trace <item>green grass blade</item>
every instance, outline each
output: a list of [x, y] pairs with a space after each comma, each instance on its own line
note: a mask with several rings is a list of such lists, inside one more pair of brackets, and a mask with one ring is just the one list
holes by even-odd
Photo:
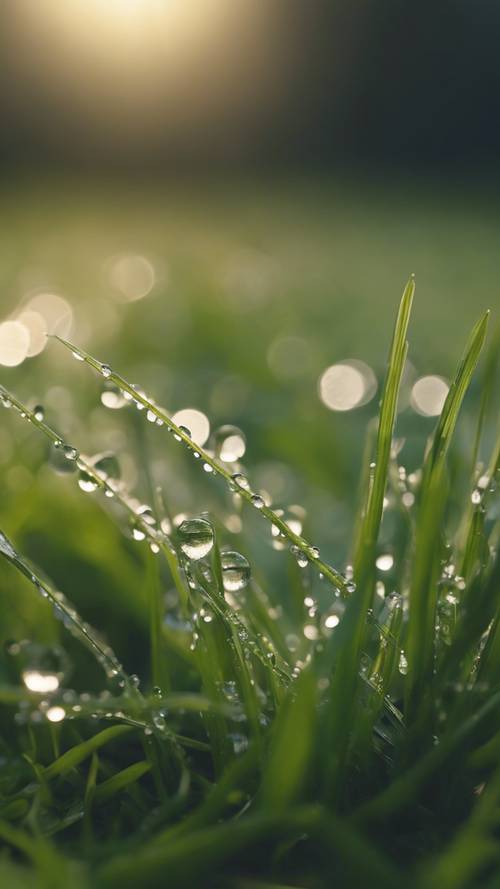
[[[177, 440], [183, 443], [191, 453], [195, 453], [201, 458], [197, 462], [201, 465], [205, 464], [217, 475], [224, 480], [232, 492], [236, 487], [230, 472], [215, 458], [192, 440], [182, 427], [177, 426], [169, 415], [119, 374], [111, 370], [109, 366], [97, 360], [84, 350], [58, 336], [53, 337], [107, 380], [115, 384], [124, 392], [131, 396], [134, 401], [142, 405], [168, 429], [174, 432]], [[257, 500], [251, 490], [238, 486], [237, 491], [244, 501], [259, 510], [260, 514], [276, 527], [291, 544], [298, 547], [308, 558], [313, 566], [337, 588], [347, 595], [348, 591], [342, 574], [332, 566], [322, 560], [316, 547], [291, 529], [285, 520], [271, 508]]]
[[489, 314], [487, 311], [473, 328], [444, 405], [427, 453], [420, 496], [418, 527], [414, 570], [410, 592], [410, 605], [407, 648], [408, 670], [405, 694], [406, 700], [406, 714], [410, 720], [415, 720], [421, 706], [426, 709], [429, 696], [429, 683], [432, 677], [434, 653], [434, 631], [437, 596], [438, 562], [440, 554], [440, 525], [445, 505], [445, 461], [452, 439], [461, 406], [480, 356], [485, 339]]
[[127, 767], [103, 782], [96, 785], [94, 796], [95, 802], [100, 803], [105, 802], [112, 798], [113, 796], [137, 781], [144, 775], [151, 770], [151, 764], [147, 761], [143, 760]]
[[356, 589], [349, 600], [344, 618], [335, 633], [336, 661], [332, 684], [330, 708], [330, 725], [328, 731], [328, 743], [331, 753], [328, 766], [329, 793], [335, 798], [339, 792], [353, 715], [353, 705], [358, 678], [359, 665], [366, 625], [367, 613], [372, 601], [375, 556], [377, 539], [382, 516], [384, 495], [388, 474], [392, 439], [396, 415], [398, 397], [407, 351], [407, 334], [415, 286], [412, 277], [403, 292], [395, 325], [381, 404], [376, 451], [376, 461], [359, 538], [359, 547], [355, 555], [354, 570]]
[[97, 634], [78, 614], [61, 593], [57, 591], [46, 581], [41, 579], [27, 562], [16, 550], [4, 534], [0, 530], [0, 555], [16, 568], [23, 575], [28, 579], [42, 597], [47, 599], [58, 613], [62, 614], [65, 620], [65, 624], [75, 637], [79, 638], [92, 653], [105, 671], [108, 678], [120, 678], [125, 684], [129, 681], [120, 663], [109, 646], [100, 641]]

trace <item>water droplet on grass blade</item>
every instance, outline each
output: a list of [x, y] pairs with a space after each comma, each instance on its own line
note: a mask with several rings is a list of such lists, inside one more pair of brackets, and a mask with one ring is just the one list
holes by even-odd
[[234, 551], [227, 551], [221, 553], [222, 574], [224, 590], [228, 592], [233, 592], [241, 590], [248, 585], [250, 579], [251, 573], [250, 565], [247, 559], [239, 553]]
[[97, 473], [105, 480], [119, 480], [121, 476], [121, 471], [119, 462], [115, 454], [111, 452], [110, 452], [94, 456], [93, 461], [93, 466]]
[[299, 567], [304, 568], [308, 565], [308, 557], [301, 548], [295, 545], [290, 546], [290, 551], [295, 558]]
[[182, 550], [189, 559], [198, 560], [207, 555], [212, 550], [214, 539], [213, 529], [210, 523], [204, 519], [196, 518], [194, 519], [187, 519], [182, 522], [178, 529], [180, 544]]
[[69, 461], [77, 461], [79, 454], [78, 450], [74, 447], [70, 445], [63, 445], [63, 453], [65, 458]]
[[241, 473], [236, 473], [232, 475], [232, 481], [236, 487], [248, 491], [250, 490], [250, 485], [248, 480], [246, 476]]
[[88, 493], [92, 493], [97, 489], [98, 485], [96, 481], [87, 472], [82, 470], [79, 474], [78, 479], [78, 484], [81, 490]]
[[265, 504], [263, 499], [261, 495], [257, 494], [252, 494], [251, 499], [252, 505], [259, 510], [263, 508]]
[[43, 421], [45, 417], [45, 413], [44, 409], [42, 405], [36, 405], [33, 409], [33, 413], [35, 417], [35, 419], [39, 421], [39, 422], [43, 422]]
[[111, 376], [112, 372], [112, 371], [111, 367], [107, 364], [103, 363], [100, 369], [102, 374], [105, 378], [109, 378]]

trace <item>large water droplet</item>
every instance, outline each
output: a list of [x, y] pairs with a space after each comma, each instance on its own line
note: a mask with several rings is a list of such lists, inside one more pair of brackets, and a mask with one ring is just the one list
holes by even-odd
[[197, 518], [193, 519], [187, 519], [182, 522], [178, 529], [180, 544], [182, 550], [189, 559], [196, 560], [200, 559], [207, 555], [211, 550], [213, 546], [214, 538], [213, 530], [211, 524], [204, 519]]
[[98, 487], [97, 483], [90, 474], [83, 470], [79, 472], [78, 480], [78, 484], [81, 490], [85, 492], [91, 493], [95, 491]]
[[102, 375], [106, 378], [110, 377], [112, 373], [112, 371], [111, 367], [107, 364], [103, 363], [102, 365], [101, 363], [101, 371]]
[[63, 453], [65, 458], [69, 461], [76, 461], [79, 455], [78, 450], [74, 447], [70, 445], [63, 445]]
[[33, 409], [33, 413], [37, 421], [42, 422], [44, 421], [45, 413], [44, 409], [42, 405], [36, 405]]
[[121, 471], [119, 462], [115, 454], [111, 452], [107, 452], [93, 457], [93, 466], [97, 473], [105, 480], [118, 480], [121, 476]]
[[250, 565], [247, 559], [239, 553], [234, 551], [221, 552], [221, 557], [222, 573], [224, 590], [228, 592], [233, 592], [238, 591], [246, 587], [249, 582], [251, 573]]
[[232, 463], [240, 459], [244, 456], [246, 448], [246, 442], [244, 434], [238, 427], [230, 425], [224, 425], [215, 431], [214, 436], [214, 445], [215, 455], [223, 462]]

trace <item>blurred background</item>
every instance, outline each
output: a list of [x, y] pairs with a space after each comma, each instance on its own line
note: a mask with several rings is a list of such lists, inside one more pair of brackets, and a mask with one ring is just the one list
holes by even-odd
[[[400, 420], [401, 459], [410, 473], [418, 464], [472, 323], [485, 308], [498, 306], [499, 191], [498, 44], [500, 6], [487, 0], [434, 0], [411, 4], [398, 0], [45, 0], [5, 0], [0, 8], [1, 234], [0, 265], [0, 381], [32, 405], [42, 404], [48, 421], [85, 453], [117, 452], [127, 488], [147, 502], [160, 484], [173, 515], [215, 509], [231, 545], [248, 552], [280, 581], [280, 557], [270, 547], [269, 531], [257, 521], [254, 534], [240, 540], [241, 520], [214, 479], [201, 477], [172, 442], [129, 407], [114, 411], [100, 382], [53, 341], [46, 346], [46, 330], [69, 337], [139, 384], [172, 412], [196, 409], [202, 438], [228, 422], [244, 429], [248, 446], [242, 461], [252, 480], [278, 506], [298, 502], [306, 508], [308, 529], [327, 557], [342, 568], [346, 561], [366, 429], [375, 412], [397, 302], [411, 272], [417, 275], [417, 294]], [[141, 558], [68, 474], [53, 475], [46, 445], [27, 424], [2, 411], [0, 430], [0, 524], [101, 626], [108, 602], [122, 602], [125, 624], [132, 613], [143, 626]], [[4, 567], [0, 566], [14, 626], [39, 620]], [[476, 381], [459, 429], [463, 457], [469, 452], [480, 379]], [[119, 634], [119, 619], [114, 612], [110, 633]]]

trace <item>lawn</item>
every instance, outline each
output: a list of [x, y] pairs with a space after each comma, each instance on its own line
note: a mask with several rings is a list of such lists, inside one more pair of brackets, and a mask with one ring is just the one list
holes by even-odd
[[[496, 420], [498, 336], [495, 287], [499, 216], [487, 194], [444, 187], [345, 181], [272, 181], [135, 183], [56, 180], [4, 187], [3, 260], [0, 271], [2, 317], [15, 317], [42, 291], [63, 297], [66, 312], [43, 351], [17, 366], [2, 368], [0, 544], [1, 642], [0, 872], [6, 885], [52, 887], [191, 886], [263, 889], [381, 886], [497, 887], [499, 775], [498, 521]], [[364, 393], [344, 411], [330, 409], [337, 394], [318, 385], [324, 370], [344, 362], [364, 385]], [[419, 408], [415, 383], [431, 375], [446, 379], [441, 411]]]

